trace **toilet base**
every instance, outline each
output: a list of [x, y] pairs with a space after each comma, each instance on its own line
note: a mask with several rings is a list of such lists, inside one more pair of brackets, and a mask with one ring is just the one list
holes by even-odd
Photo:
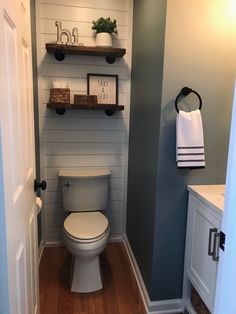
[[102, 282], [100, 269], [99, 256], [97, 256], [91, 259], [85, 259], [78, 257], [73, 257], [71, 271], [72, 269], [71, 280], [71, 291], [73, 292], [86, 293], [96, 291], [102, 289]]

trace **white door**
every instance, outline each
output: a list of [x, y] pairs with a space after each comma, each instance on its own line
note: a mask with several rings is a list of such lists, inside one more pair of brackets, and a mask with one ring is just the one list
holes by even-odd
[[[37, 247], [36, 228], [36, 209], [33, 185], [35, 174], [34, 135], [33, 110], [32, 82], [31, 47], [30, 18], [30, 8], [28, 0], [0, 0], [1, 9], [0, 14], [0, 40], [1, 44], [0, 55], [0, 93], [1, 97], [0, 108], [0, 154], [0, 160], [3, 171], [0, 175], [0, 182], [4, 182], [0, 189], [0, 196], [2, 192], [4, 196], [3, 205], [4, 221], [0, 219], [0, 228], [4, 225], [6, 238], [6, 254], [1, 256], [7, 267], [7, 281], [5, 287], [8, 295], [2, 303], [6, 309], [9, 303], [10, 314], [31, 314], [39, 312], [38, 301]], [[2, 308], [0, 303], [0, 312], [6, 314]]]
[[226, 314], [235, 314], [236, 312], [235, 292], [236, 272], [236, 83], [235, 88], [233, 106], [231, 126], [229, 150], [228, 153], [228, 158], [225, 199], [224, 212], [222, 223], [222, 230], [226, 235], [225, 246], [225, 250], [224, 252], [220, 250], [220, 256], [218, 273], [214, 313], [219, 314], [225, 313]]

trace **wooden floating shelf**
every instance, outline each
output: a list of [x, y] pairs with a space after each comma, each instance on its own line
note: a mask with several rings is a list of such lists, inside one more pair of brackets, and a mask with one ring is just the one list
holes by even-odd
[[105, 57], [107, 62], [110, 64], [114, 63], [116, 58], [120, 58], [124, 56], [126, 52], [126, 49], [120, 48], [107, 47], [87, 46], [78, 46], [74, 45], [60, 44], [46, 43], [46, 49], [48, 53], [54, 54], [55, 58], [59, 61], [63, 61], [64, 59], [66, 54], [75, 55], [80, 55], [99, 56], [103, 56]]
[[122, 105], [116, 105], [118, 106], [113, 105], [99, 104], [94, 106], [88, 105], [83, 105], [67, 103], [48, 103], [46, 108], [55, 109], [58, 114], [64, 114], [67, 109], [75, 109], [94, 110], [104, 110], [107, 115], [109, 116], [113, 115], [116, 111], [120, 111], [124, 110], [124, 106]]

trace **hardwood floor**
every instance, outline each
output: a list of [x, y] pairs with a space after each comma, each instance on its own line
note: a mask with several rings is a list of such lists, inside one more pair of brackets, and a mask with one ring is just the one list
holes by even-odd
[[69, 273], [71, 256], [64, 247], [53, 247], [44, 249], [39, 271], [40, 291], [40, 298], [41, 314], [146, 314], [143, 304], [128, 258], [125, 248], [123, 243], [109, 243], [106, 249], [101, 255], [101, 265], [103, 277], [103, 282], [104, 286], [102, 290], [96, 292], [85, 294], [74, 293], [69, 290]]

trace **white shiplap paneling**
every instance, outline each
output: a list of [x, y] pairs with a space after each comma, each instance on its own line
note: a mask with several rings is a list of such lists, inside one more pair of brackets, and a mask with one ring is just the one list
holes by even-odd
[[123, 155], [85, 155], [87, 154], [79, 155], [46, 155], [45, 153], [44, 157], [44, 161], [45, 167], [56, 167], [63, 168], [68, 166], [73, 167], [99, 167], [99, 166], [104, 168], [105, 167], [119, 166], [120, 167], [124, 166], [125, 159]]
[[[100, 66], [92, 65], [92, 66], [87, 64], [83, 65], [71, 64], [65, 64], [63, 63], [59, 64], [55, 62], [53, 63], [42, 63], [40, 70], [40, 74], [43, 76], [47, 76], [65, 78], [77, 78], [77, 77], [86, 79], [87, 73], [110, 74], [117, 74], [119, 77], [119, 79], [126, 79], [127, 71], [126, 67], [116, 66]], [[65, 57], [69, 59], [72, 56], [67, 56]], [[96, 57], [92, 57], [90, 58], [94, 58]]]
[[70, 154], [71, 155], [85, 155], [83, 154], [92, 155], [105, 155], [124, 154], [125, 144], [119, 143], [68, 143], [62, 142], [64, 143], [60, 143], [56, 142], [58, 143], [44, 143], [45, 151], [47, 151], [47, 154], [66, 155]]
[[[66, 214], [63, 210], [62, 205], [60, 182], [57, 177], [59, 169], [71, 169], [87, 167], [100, 168], [108, 167], [112, 173], [109, 186], [109, 198], [108, 207], [104, 212], [107, 216], [111, 225], [111, 235], [120, 236], [124, 230], [124, 217], [126, 210], [126, 192], [129, 113], [130, 81], [131, 37], [132, 29], [132, 0], [103, 0], [99, 1], [89, 0], [39, 0], [37, 10], [38, 32], [38, 53], [40, 132], [41, 144], [41, 175], [47, 180], [48, 186], [47, 190], [44, 194], [43, 227], [43, 241], [60, 241], [62, 224]], [[87, 90], [86, 73], [118, 74], [119, 78], [119, 104], [125, 105], [125, 111], [117, 113], [111, 117], [107, 117], [103, 112], [97, 111], [75, 110], [67, 111], [64, 116], [59, 116], [52, 110], [46, 109], [46, 104], [49, 98], [49, 91], [53, 81], [66, 80], [71, 90], [71, 102], [74, 94], [86, 94]], [[127, 48], [127, 53], [122, 59], [118, 59], [113, 65], [108, 65], [102, 57], [78, 56], [67, 56], [63, 62], [57, 62], [52, 55], [48, 55], [45, 49], [45, 42], [56, 42], [56, 33], [55, 20], [62, 20], [62, 27], [70, 30], [74, 27], [78, 27], [79, 33], [79, 41], [87, 45], [95, 45], [94, 33], [91, 29], [92, 21], [100, 16], [113, 18], [117, 19], [119, 33], [114, 38], [113, 43], [114, 47]]]
[[102, 16], [111, 16], [112, 18], [117, 20], [118, 25], [128, 26], [128, 12], [124, 11], [112, 10], [106, 10], [98, 8], [91, 8], [71, 6], [66, 5], [66, 0], [65, 1], [63, 6], [55, 4], [41, 4], [40, 9], [40, 18], [43, 19], [61, 20], [79, 22], [77, 21], [91, 23], [92, 21], [97, 19]]
[[119, 131], [113, 130], [108, 132], [106, 131], [97, 131], [99, 130], [92, 131], [88, 131], [88, 130], [79, 132], [76, 130], [57, 130], [57, 133], [56, 131], [51, 129], [52, 130], [45, 130], [43, 134], [43, 142], [46, 143], [55, 143], [59, 142], [59, 143], [63, 142], [68, 143], [91, 143], [91, 144], [95, 143], [99, 144], [100, 143], [104, 144], [107, 143], [125, 143], [126, 139], [125, 132], [123, 131]]
[[[84, 36], [80, 36], [79, 38], [79, 42], [84, 44], [86, 46], [94, 46], [95, 44], [95, 39], [94, 35], [93, 37]], [[118, 37], [114, 37], [113, 40], [113, 46], [116, 48], [126, 48], [127, 46], [127, 40], [119, 39]], [[55, 39], [56, 35], [54, 34], [42, 34], [42, 42], [46, 42], [51, 43], [55, 42]], [[44, 48], [44, 46], [41, 47]]]
[[102, 131], [100, 130], [107, 131], [111, 130], [116, 131], [120, 131], [124, 130], [124, 123], [122, 119], [114, 119], [111, 117], [105, 117], [104, 113], [104, 118], [100, 118], [100, 119], [93, 118], [89, 119], [90, 118], [71, 117], [56, 115], [53, 117], [45, 117], [44, 125], [44, 129], [47, 130], [52, 130], [50, 129], [59, 130], [87, 130]]
[[55, 4], [57, 5], [78, 7], [87, 8], [98, 9], [102, 9], [106, 10], [110, 12], [111, 10], [122, 11], [128, 11], [129, 8], [127, 0], [120, 0], [116, 1], [112, 0], [113, 1], [101, 0], [97, 1], [93, 0], [66, 0], [68, 1], [62, 0], [41, 0], [40, 3], [45, 4]]
[[[69, 29], [73, 29], [76, 25], [79, 31], [79, 37], [80, 39], [84, 37], [94, 37], [94, 32], [91, 27], [91, 23], [81, 22], [77, 22], [75, 26], [75, 22], [68, 21], [64, 21], [63, 24], [63, 28]], [[52, 34], [56, 35], [57, 30], [55, 26], [55, 20], [51, 19], [42, 19], [44, 23], [41, 23], [41, 33], [44, 34]], [[118, 25], [119, 30], [119, 34], [113, 36], [117, 39], [121, 39], [126, 40], [128, 39], [128, 30], [127, 26]], [[55, 41], [55, 36], [54, 39]]]

